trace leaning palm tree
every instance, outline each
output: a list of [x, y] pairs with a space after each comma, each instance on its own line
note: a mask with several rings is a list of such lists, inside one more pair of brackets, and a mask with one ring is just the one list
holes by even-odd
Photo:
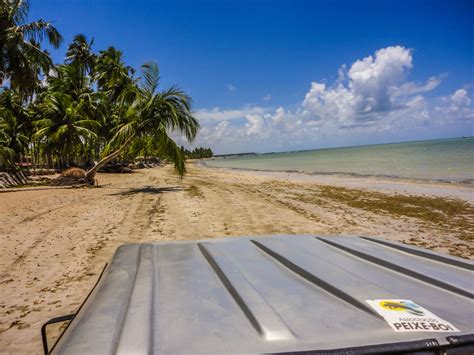
[[0, 85], [4, 85], [6, 80], [10, 82], [10, 87], [17, 90], [22, 94], [31, 95], [38, 88], [38, 80], [39, 68], [43, 73], [47, 73], [53, 64], [48, 52], [40, 49], [39, 44], [45, 36], [53, 47], [58, 48], [63, 38], [52, 24], [41, 19], [37, 21], [26, 23], [29, 6], [29, 0], [0, 0]]
[[156, 63], [148, 63], [142, 66], [143, 75], [140, 87], [132, 87], [136, 92], [136, 98], [133, 103], [129, 105], [125, 113], [125, 121], [119, 125], [116, 132], [104, 151], [104, 156], [93, 168], [86, 172], [86, 178], [93, 183], [97, 171], [104, 165], [120, 156], [129, 147], [132, 142], [149, 137], [152, 142], [155, 152], [160, 156], [171, 161], [174, 165], [176, 171], [182, 177], [186, 171], [184, 156], [179, 147], [169, 135], [173, 131], [183, 134], [188, 141], [193, 141], [199, 129], [199, 123], [193, 115], [191, 108], [191, 98], [182, 91], [174, 87], [158, 92], [159, 78], [159, 71]]

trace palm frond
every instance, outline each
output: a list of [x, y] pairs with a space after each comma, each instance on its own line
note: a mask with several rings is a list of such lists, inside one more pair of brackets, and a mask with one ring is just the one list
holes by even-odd
[[153, 62], [149, 62], [141, 65], [142, 71], [142, 87], [144, 91], [145, 91], [147, 95], [152, 96], [156, 90], [159, 84], [160, 77], [159, 76], [159, 69], [157, 63]]
[[62, 36], [52, 24], [41, 19], [40, 20], [19, 26], [20, 31], [31, 41], [40, 42], [46, 37], [48, 38], [48, 42], [55, 48], [59, 47], [63, 39]]
[[165, 121], [167, 125], [171, 130], [175, 130], [185, 135], [188, 141], [192, 141], [195, 137], [200, 128], [200, 124], [194, 116], [191, 110], [191, 98], [177, 87], [172, 87], [160, 93], [157, 96], [160, 102], [168, 108], [160, 113]]
[[182, 177], [186, 172], [185, 162], [185, 158], [183, 153], [180, 148], [173, 139], [169, 136], [164, 128], [155, 131], [152, 137], [152, 143], [158, 155], [172, 162], [174, 166], [175, 171]]
[[82, 126], [76, 125], [74, 125], [75, 130], [82, 136], [88, 138], [92, 138], [90, 137], [97, 139], [98, 137], [96, 133], [89, 129]]
[[113, 150], [121, 145], [129, 138], [135, 135], [136, 134], [136, 130], [134, 124], [133, 125], [132, 121], [121, 126], [114, 135], [106, 147], [103, 154], [106, 155], [108, 154]]
[[2, 1], [3, 3], [2, 5], [7, 7], [13, 20], [17, 23], [21, 23], [25, 21], [26, 21], [28, 12], [29, 10], [29, 1], [27, 0], [15, 0], [10, 2], [8, 1]]

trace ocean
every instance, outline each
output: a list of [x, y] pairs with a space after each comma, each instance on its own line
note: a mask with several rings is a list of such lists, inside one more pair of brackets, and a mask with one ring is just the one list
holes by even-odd
[[423, 141], [336, 148], [237, 156], [217, 157], [204, 163], [209, 166], [227, 168], [253, 170], [295, 172], [299, 172], [311, 174], [341, 174], [416, 179], [435, 181], [474, 183], [474, 137]]

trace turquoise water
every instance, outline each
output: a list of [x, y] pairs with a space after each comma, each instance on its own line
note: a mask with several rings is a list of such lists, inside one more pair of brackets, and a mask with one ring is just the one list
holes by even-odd
[[218, 167], [272, 171], [291, 171], [318, 174], [350, 174], [366, 176], [383, 176], [415, 179], [436, 180], [454, 182], [474, 182], [474, 137], [424, 141], [377, 145], [314, 150], [308, 151], [263, 154], [237, 157], [220, 157], [206, 162], [207, 165]]

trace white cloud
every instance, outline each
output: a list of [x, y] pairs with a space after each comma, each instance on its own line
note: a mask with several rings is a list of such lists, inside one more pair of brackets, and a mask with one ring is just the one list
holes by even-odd
[[228, 90], [232, 92], [237, 90], [237, 87], [231, 84], [228, 84], [227, 86]]
[[264, 101], [270, 101], [272, 97], [270, 94], [265, 95], [262, 99]]
[[468, 94], [466, 90], [464, 89], [459, 89], [455, 91], [455, 92], [450, 98], [453, 103], [458, 106], [466, 106], [470, 105], [471, 101], [471, 100], [468, 96]]
[[207, 109], [199, 109], [195, 112], [195, 116], [202, 122], [215, 122], [227, 120], [241, 119], [242, 118], [249, 114], [257, 114], [262, 113], [266, 110], [257, 106], [251, 107], [245, 107], [240, 109], [236, 109], [222, 110], [217, 107], [209, 110]]
[[[472, 121], [474, 118], [474, 110], [470, 107], [471, 103], [471, 99], [469, 98], [468, 93], [465, 89], [457, 89], [452, 95], [446, 96], [441, 98], [441, 103], [434, 108], [435, 113], [438, 114], [441, 123], [444, 124], [454, 120]], [[472, 124], [471, 129], [472, 131]]]
[[345, 80], [346, 78], [346, 64], [343, 64], [338, 70], [338, 81], [341, 82]]
[[441, 79], [437, 77], [430, 77], [425, 84], [420, 85], [415, 83], [409, 82], [403, 84], [399, 87], [394, 90], [393, 95], [395, 96], [410, 95], [427, 92], [434, 90], [441, 83]]
[[400, 46], [395, 46], [378, 50], [375, 54], [375, 57], [369, 56], [361, 60], [356, 61], [350, 68], [348, 73], [349, 79], [349, 89], [356, 99], [356, 111], [365, 113], [372, 112], [386, 111], [394, 107], [390, 92], [394, 87], [402, 81], [406, 70], [412, 68], [412, 57], [410, 51]]
[[431, 78], [426, 85], [421, 86], [408, 82], [404, 82], [407, 71], [413, 67], [411, 51], [401, 46], [383, 48], [375, 52], [375, 56], [369, 56], [357, 61], [352, 64], [347, 73], [347, 82], [346, 86], [341, 82], [346, 79], [345, 66], [340, 67], [338, 73], [338, 80], [335, 87], [326, 87], [324, 83], [312, 82], [310, 91], [306, 94], [303, 104], [308, 119], [318, 120], [323, 119], [337, 121], [340, 126], [349, 127], [357, 125], [367, 125], [385, 116], [387, 112], [404, 108], [402, 100], [397, 100], [397, 96], [404, 96], [434, 89], [439, 83], [437, 78]]
[[[414, 137], [415, 132], [426, 133], [449, 124], [454, 125], [474, 118], [474, 110], [470, 107], [471, 101], [469, 94], [465, 89], [456, 90], [452, 95], [435, 98], [427, 98], [422, 95], [439, 87], [443, 76], [433, 76], [421, 83], [408, 81], [407, 76], [413, 68], [413, 60], [412, 51], [401, 46], [393, 46], [378, 50], [372, 55], [356, 61], [350, 66], [343, 65], [339, 67], [337, 80], [331, 85], [321, 82], [313, 81], [302, 102], [291, 110], [281, 107], [274, 109], [255, 106], [223, 110], [218, 108], [197, 110], [196, 114], [203, 126], [196, 144], [211, 146], [215, 151], [222, 152], [279, 150], [306, 148], [324, 144], [340, 144], [371, 143], [374, 137], [402, 137], [397, 139], [404, 139], [402, 135]], [[268, 94], [263, 100], [272, 98]], [[443, 134], [442, 128], [437, 129]]]

